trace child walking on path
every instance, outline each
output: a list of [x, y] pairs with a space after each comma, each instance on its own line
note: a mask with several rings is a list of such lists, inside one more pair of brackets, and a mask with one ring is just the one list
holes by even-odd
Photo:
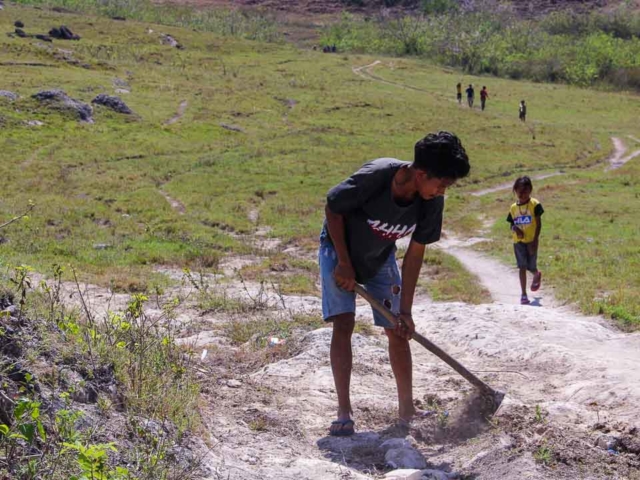
[[486, 86], [483, 86], [480, 93], [481, 105], [481, 110], [483, 111], [485, 110], [486, 100], [487, 100], [489, 96]]
[[530, 303], [527, 294], [527, 270], [534, 274], [531, 286], [531, 291], [535, 292], [540, 288], [542, 275], [537, 266], [537, 257], [539, 238], [542, 226], [541, 217], [544, 212], [542, 205], [537, 199], [530, 197], [533, 190], [531, 179], [527, 176], [521, 176], [514, 182], [513, 190], [518, 200], [511, 207], [507, 219], [510, 224], [513, 236], [515, 257], [519, 271], [521, 290], [521, 304], [525, 305]]
[[472, 84], [469, 84], [469, 86], [466, 90], [467, 97], [467, 101], [470, 108], [474, 108], [473, 107], [475, 92]]
[[524, 122], [526, 122], [527, 106], [526, 108], [525, 100], [521, 100], [520, 104], [519, 105], [519, 119]]

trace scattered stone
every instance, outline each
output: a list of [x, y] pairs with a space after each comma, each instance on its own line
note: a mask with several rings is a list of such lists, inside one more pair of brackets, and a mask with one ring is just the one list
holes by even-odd
[[188, 448], [183, 447], [176, 445], [167, 450], [166, 457], [182, 467], [183, 471], [190, 471], [193, 465], [200, 461], [196, 456], [193, 451]]
[[258, 464], [259, 460], [257, 457], [250, 455], [244, 455], [239, 459], [242, 461], [249, 464], [250, 465], [254, 465]]
[[413, 448], [394, 448], [387, 451], [385, 455], [385, 460], [388, 465], [393, 468], [410, 469], [425, 469], [427, 465], [424, 456]]
[[179, 43], [175, 38], [168, 34], [161, 34], [161, 40], [163, 44], [168, 45], [174, 48], [180, 49], [184, 49], [184, 46]]
[[130, 92], [129, 90], [121, 88], [117, 88], [116, 90], [115, 88], [115, 93], [120, 94], [129, 94]]
[[220, 126], [225, 129], [236, 132], [245, 133], [243, 129], [237, 126], [227, 124], [223, 123], [220, 123]]
[[157, 438], [160, 438], [165, 436], [167, 432], [167, 428], [155, 420], [140, 418], [138, 421], [138, 426], [143, 429], [147, 433]]
[[7, 309], [12, 306], [16, 306], [14, 304], [15, 299], [14, 294], [10, 291], [5, 291], [2, 289], [0, 289], [0, 309], [6, 310]]
[[293, 109], [298, 102], [296, 100], [285, 98], [278, 97], [274, 97], [274, 99], [291, 109]]
[[18, 99], [18, 95], [12, 92], [4, 90], [0, 90], [0, 97], [5, 98], [11, 101], [14, 101]]
[[499, 439], [500, 445], [506, 450], [514, 448], [516, 444], [515, 439], [509, 435], [505, 434], [502, 434]]
[[89, 105], [71, 98], [62, 90], [44, 90], [32, 96], [41, 102], [45, 102], [51, 106], [57, 106], [73, 112], [78, 116], [80, 120], [89, 123], [93, 123], [92, 115], [93, 111], [92, 107]]
[[30, 36], [25, 32], [25, 31], [20, 28], [16, 28], [15, 30], [15, 34], [19, 37], [22, 38], [26, 38]]
[[[0, 353], [1, 353], [12, 358], [19, 358], [23, 352], [22, 344], [20, 341], [20, 336], [16, 334], [14, 329], [7, 325], [3, 325], [2, 329], [3, 333], [0, 336]], [[4, 317], [6, 310], [0, 313], [0, 320]]]
[[231, 379], [227, 381], [226, 384], [229, 388], [239, 388], [242, 386], [242, 382], [236, 379]]
[[385, 452], [391, 449], [411, 448], [411, 443], [403, 438], [392, 438], [387, 440], [380, 445], [380, 448]]
[[62, 40], [80, 40], [81, 38], [79, 35], [75, 34], [66, 26], [63, 25], [58, 28], [53, 28], [49, 31], [49, 35], [54, 38]]
[[119, 97], [115, 96], [110, 96], [106, 94], [100, 94], [92, 100], [93, 105], [94, 104], [102, 105], [118, 113], [125, 114], [133, 114], [133, 112]]
[[385, 475], [384, 479], [407, 480], [418, 480], [422, 479], [423, 472], [421, 470], [409, 469], [401, 469], [399, 470], [395, 470], [390, 472]]
[[30, 120], [26, 122], [27, 127], [28, 126], [35, 127], [43, 126], [44, 124], [43, 122], [36, 120]]
[[93, 404], [97, 403], [98, 399], [98, 391], [94, 385], [90, 383], [87, 383], [82, 386], [77, 384], [72, 391], [70, 397], [75, 401], [79, 403], [86, 404]]
[[22, 21], [18, 20], [13, 25], [17, 28], [24, 28], [25, 26], [25, 25]]
[[427, 480], [450, 480], [458, 477], [458, 474], [452, 474], [439, 470], [427, 469], [422, 471], [423, 479]]
[[632, 433], [631, 435], [626, 435], [622, 436], [619, 440], [619, 450], [637, 455], [640, 455], [640, 439], [634, 437]]
[[94, 249], [99, 250], [104, 250], [113, 248], [114, 247], [110, 244], [107, 244], [102, 243], [98, 244], [94, 244], [93, 247]]
[[115, 87], [128, 88], [126, 89], [130, 88], [130, 87], [129, 83], [125, 80], [118, 78], [114, 78], [113, 80], [113, 84]]
[[0, 312], [0, 315], [4, 314], [8, 314], [10, 316], [14, 316], [18, 311], [18, 307], [14, 305], [8, 305], [5, 309]]
[[470, 460], [465, 464], [463, 468], [465, 469], [469, 469], [470, 468], [477, 462], [488, 456], [491, 452], [490, 450], [483, 450], [477, 454]]
[[619, 439], [612, 435], [603, 434], [599, 436], [596, 440], [595, 444], [596, 446], [605, 450], [617, 450], [619, 445]]
[[36, 383], [36, 379], [35, 375], [23, 368], [19, 362], [10, 365], [6, 373], [7, 377], [11, 380], [17, 383], [20, 383], [26, 386], [28, 390], [34, 389], [39, 390]]

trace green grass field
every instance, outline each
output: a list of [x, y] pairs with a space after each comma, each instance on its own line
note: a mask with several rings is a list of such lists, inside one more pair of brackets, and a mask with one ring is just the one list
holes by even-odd
[[[430, 131], [448, 129], [462, 137], [472, 161], [472, 174], [449, 193], [445, 228], [471, 237], [487, 219], [496, 219], [489, 250], [510, 262], [510, 240], [503, 221], [512, 198], [507, 190], [480, 198], [467, 195], [472, 191], [509, 181], [521, 174], [563, 170], [567, 174], [533, 184], [546, 209], [541, 267], [562, 298], [578, 302], [586, 312], [605, 312], [631, 325], [640, 322], [640, 258], [636, 212], [640, 209], [640, 158], [615, 171], [604, 173], [604, 160], [612, 149], [610, 136], [619, 136], [633, 149], [631, 135], [640, 136], [637, 120], [640, 100], [637, 96], [490, 78], [474, 78], [415, 60], [386, 58], [370, 72], [389, 84], [356, 75], [351, 68], [372, 64], [376, 57], [322, 53], [286, 45], [254, 42], [184, 29], [9, 6], [0, 13], [0, 33], [13, 31], [13, 21], [21, 19], [30, 33], [43, 33], [63, 23], [82, 36], [80, 42], [53, 42], [0, 36], [1, 88], [22, 95], [15, 103], [0, 98], [0, 173], [4, 181], [0, 204], [0, 224], [23, 211], [31, 198], [37, 205], [30, 217], [0, 231], [0, 259], [6, 265], [26, 263], [46, 272], [52, 263], [73, 264], [89, 279], [135, 291], [164, 280], [152, 274], [154, 264], [214, 268], [219, 258], [230, 253], [251, 253], [241, 236], [268, 225], [271, 235], [312, 250], [322, 222], [325, 191], [369, 159], [386, 155], [411, 160], [414, 142]], [[48, 109], [29, 97], [42, 89], [63, 88], [71, 97], [87, 102], [100, 93], [113, 93], [119, 83], [131, 91], [121, 96], [138, 115], [130, 118], [96, 107], [94, 124], [82, 124], [63, 112]], [[487, 85], [491, 95], [486, 112], [460, 107], [454, 99], [456, 82]], [[170, 33], [186, 47], [182, 51], [160, 44], [159, 33]], [[524, 97], [529, 105], [528, 127], [517, 120], [517, 104]], [[188, 102], [182, 119], [167, 124], [184, 101]], [[183, 204], [184, 215], [169, 204], [165, 194]], [[291, 291], [309, 291], [309, 284], [291, 286]], [[45, 123], [38, 128], [25, 125], [33, 119]]]

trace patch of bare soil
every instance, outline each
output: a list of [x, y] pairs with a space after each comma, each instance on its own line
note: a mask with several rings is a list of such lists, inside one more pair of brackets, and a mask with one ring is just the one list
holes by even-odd
[[[620, 333], [601, 318], [581, 316], [568, 308], [539, 308], [501, 303], [473, 306], [457, 303], [434, 303], [425, 297], [417, 297], [414, 312], [417, 330], [447, 351], [491, 386], [508, 394], [498, 414], [489, 417], [470, 386], [451, 369], [417, 344], [413, 345], [415, 405], [434, 413], [415, 422], [410, 429], [396, 426], [396, 389], [388, 358], [386, 337], [380, 331], [353, 336], [354, 360], [352, 388], [356, 434], [348, 439], [327, 436], [328, 426], [334, 418], [337, 402], [329, 360], [330, 329], [293, 328], [286, 336], [261, 328], [270, 322], [296, 322], [298, 317], [319, 317], [320, 299], [316, 297], [281, 296], [276, 290], [251, 282], [240, 283], [234, 275], [237, 268], [260, 260], [249, 257], [226, 261], [218, 274], [196, 279], [195, 284], [208, 282], [217, 302], [205, 311], [198, 304], [198, 292], [183, 282], [165, 295], [180, 295], [185, 302], [178, 315], [184, 327], [182, 342], [202, 385], [203, 436], [207, 447], [203, 452], [208, 479], [277, 479], [378, 478], [398, 465], [398, 450], [410, 452], [422, 469], [434, 469], [453, 478], [473, 479], [556, 478], [629, 479], [638, 478], [637, 406], [640, 399], [640, 371], [637, 367], [640, 334]], [[89, 308], [104, 311], [126, 299], [90, 285], [84, 289]], [[358, 302], [358, 321], [372, 322], [370, 310], [362, 300]], [[166, 271], [178, 281], [181, 273]], [[149, 315], [157, 314], [151, 301]], [[233, 302], [244, 300], [242, 309]]]
[[[496, 479], [530, 478], [535, 479], [580, 478], [605, 479], [638, 478], [639, 454], [635, 407], [640, 397], [640, 378], [634, 371], [633, 353], [640, 345], [640, 336], [622, 334], [607, 327], [601, 320], [577, 317], [568, 312], [503, 305], [473, 307], [460, 304], [431, 304], [418, 299], [417, 327], [496, 388], [507, 391], [507, 399], [498, 414], [491, 417], [468, 384], [418, 345], [413, 346], [416, 405], [434, 413], [417, 421], [408, 429], [395, 425], [395, 383], [389, 367], [385, 337], [378, 332], [371, 336], [354, 335], [354, 365], [352, 391], [357, 434], [348, 438], [328, 437], [327, 428], [334, 415], [336, 400], [329, 360], [330, 328], [312, 331], [295, 338], [295, 349], [277, 351], [267, 345], [254, 351], [247, 345], [213, 355], [203, 367], [211, 370], [205, 390], [209, 412], [207, 429], [217, 441], [209, 456], [217, 468], [216, 478], [296, 478], [313, 479], [336, 478], [378, 478], [391, 469], [388, 451], [400, 445], [416, 452], [425, 469], [435, 469], [450, 474], [452, 478]], [[371, 320], [368, 308], [361, 309], [360, 318]]]

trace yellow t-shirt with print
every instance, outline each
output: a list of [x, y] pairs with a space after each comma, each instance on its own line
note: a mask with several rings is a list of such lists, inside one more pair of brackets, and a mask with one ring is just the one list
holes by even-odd
[[535, 238], [535, 234], [538, 224], [537, 217], [542, 215], [544, 211], [540, 202], [534, 198], [530, 198], [527, 203], [520, 205], [516, 202], [511, 206], [507, 220], [511, 224], [518, 227], [524, 234], [524, 238], [519, 238], [514, 231], [512, 235], [514, 243], [529, 243], [533, 242]]

